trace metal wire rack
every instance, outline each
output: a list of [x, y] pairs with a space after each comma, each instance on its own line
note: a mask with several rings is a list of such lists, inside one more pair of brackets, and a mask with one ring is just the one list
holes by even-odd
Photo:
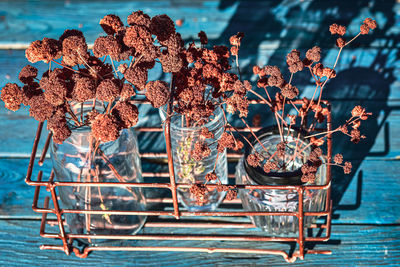
[[[35, 187], [32, 209], [36, 212], [42, 214], [40, 229], [40, 235], [45, 238], [62, 240], [60, 245], [41, 245], [39, 249], [50, 250], [60, 250], [69, 255], [73, 252], [77, 257], [86, 258], [91, 251], [165, 251], [188, 252], [209, 252], [267, 254], [280, 255], [288, 262], [294, 262], [297, 258], [304, 259], [305, 254], [331, 254], [331, 250], [306, 250], [305, 242], [321, 242], [328, 241], [330, 237], [332, 208], [331, 195], [331, 170], [330, 166], [332, 150], [332, 139], [330, 133], [327, 137], [327, 166], [326, 171], [327, 181], [325, 185], [270, 186], [264, 185], [237, 185], [238, 190], [249, 189], [277, 189], [298, 191], [298, 210], [294, 212], [247, 212], [239, 208], [224, 211], [202, 212], [190, 212], [182, 209], [178, 203], [177, 188], [189, 188], [190, 184], [180, 184], [175, 182], [174, 169], [172, 158], [169, 121], [167, 120], [164, 127], [150, 127], [137, 129], [137, 131], [148, 132], [164, 132], [166, 141], [166, 153], [140, 153], [141, 158], [158, 158], [167, 160], [169, 172], [158, 173], [144, 172], [142, 177], [169, 177], [169, 183], [130, 183], [90, 182], [60, 182], [54, 180], [53, 170], [46, 180], [43, 176], [43, 170], [39, 170], [35, 181], [32, 177], [34, 166], [41, 167], [44, 161], [51, 139], [51, 133], [47, 137], [41, 155], [37, 157], [37, 151], [44, 123], [39, 123], [34, 141], [26, 177], [26, 183]], [[170, 206], [170, 210], [123, 211], [117, 210], [107, 210], [107, 214], [116, 215], [148, 215], [155, 219], [144, 224], [143, 229], [150, 228], [156, 229], [169, 228], [187, 230], [185, 234], [149, 234], [141, 233], [134, 235], [104, 235], [76, 234], [68, 233], [63, 214], [71, 213], [90, 214], [104, 214], [104, 210], [64, 209], [60, 206], [56, 188], [61, 186], [102, 187], [149, 188], [153, 189], [164, 188], [169, 189], [172, 197], [165, 199], [149, 199], [149, 201], [165, 203]], [[158, 246], [106, 245], [87, 246], [82, 249], [74, 245], [74, 239], [103, 239], [126, 240], [149, 240], [214, 241], [259, 242], [296, 242], [299, 248], [289, 255], [285, 250], [256, 249], [241, 247], [222, 247]], [[237, 222], [237, 218], [241, 216], [292, 216], [297, 217], [298, 229], [298, 236], [288, 237], [249, 235], [201, 235], [196, 233], [205, 228], [222, 228], [243, 229], [256, 228], [253, 224], [246, 222]], [[303, 200], [307, 190], [326, 190], [326, 201], [322, 212], [305, 212]], [[315, 236], [305, 236], [304, 216], [322, 216], [326, 218], [324, 223], [314, 224], [309, 228], [317, 228], [323, 231], [325, 235]], [[317, 131], [331, 130], [331, 122], [330, 103], [326, 101], [321, 102], [328, 107], [329, 112], [326, 117], [326, 128]], [[48, 232], [46, 225], [58, 225], [59, 232]], [[43, 206], [39, 206], [39, 196], [45, 189], [47, 194], [44, 199]], [[228, 153], [228, 159], [238, 159], [242, 155], [237, 153]], [[214, 218], [226, 217], [226, 221], [209, 220], [210, 216]], [[169, 221], [157, 220], [160, 216], [176, 220]], [[235, 203], [239, 205], [240, 201], [238, 199], [231, 201], [223, 201], [230, 204]], [[252, 100], [250, 104], [260, 104], [261, 101]], [[148, 104], [148, 102], [136, 100], [136, 103]], [[55, 215], [56, 219], [49, 218], [49, 214]], [[188, 221], [183, 219], [188, 217], [195, 220]], [[211, 189], [217, 185], [206, 185]], [[250, 130], [246, 128], [240, 128], [245, 132]], [[230, 173], [228, 177], [233, 178], [234, 174]], [[39, 159], [36, 165], [35, 158]], [[299, 101], [292, 103], [298, 105]]]

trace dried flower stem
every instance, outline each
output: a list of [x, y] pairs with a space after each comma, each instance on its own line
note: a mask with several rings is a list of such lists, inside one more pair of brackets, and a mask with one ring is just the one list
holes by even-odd
[[256, 92], [252, 90], [249, 90], [249, 92], [253, 93], [255, 95], [263, 101], [270, 107], [272, 107], [271, 101], [267, 101], [266, 99]]
[[91, 76], [84, 73], [82, 73], [79, 71], [69, 67], [56, 61], [52, 59], [51, 61], [65, 68], [80, 74], [87, 77], [89, 77]]
[[76, 116], [74, 112], [72, 110], [70, 106], [70, 103], [66, 103], [65, 107], [67, 108], [67, 112], [71, 115], [72, 120], [78, 125], [76, 126], [82, 126], [82, 124]]
[[253, 136], [262, 147], [264, 150], [264, 151], [268, 153], [268, 151], [259, 139], [255, 134], [251, 127], [249, 126], [243, 118], [240, 118], [242, 121], [250, 131]]
[[359, 32], [356, 36], [351, 39], [350, 41], [346, 42], [344, 46], [346, 46], [352, 42], [361, 35], [361, 32]]
[[307, 138], [305, 139], [309, 138], [322, 135], [331, 134], [335, 132], [340, 131], [340, 130], [338, 127], [337, 129], [329, 131], [327, 131], [316, 133], [312, 135], [309, 135], [303, 138]]
[[[284, 118], [284, 113], [285, 107], [286, 97], [285, 95], [283, 102], [282, 113], [282, 117], [281, 121], [282, 121], [281, 129], [283, 129], [283, 123], [286, 121], [282, 118]], [[285, 139], [283, 134], [283, 130], [282, 133], [281, 140], [284, 141]], [[293, 74], [292, 72], [291, 79], [293, 75]], [[290, 82], [289, 83], [290, 85]]]
[[132, 66], [131, 63], [132, 65], [132, 60], [129, 67], [130, 68], [134, 68], [140, 61], [143, 57], [143, 55], [140, 55], [137, 59], [136, 58], [134, 62]]
[[115, 74], [116, 74], [116, 75], [119, 80], [119, 76], [114, 64], [114, 62], [111, 55], [109, 55], [110, 60]]
[[[122, 183], [126, 182], [124, 178], [119, 174], [117, 170], [110, 161], [109, 159], [104, 153], [101, 149], [98, 149], [98, 152], [101, 157], [106, 164], [114, 174], [118, 181]], [[133, 194], [135, 197], [135, 194], [132, 189], [133, 188], [127, 187], [126, 186], [126, 190]]]

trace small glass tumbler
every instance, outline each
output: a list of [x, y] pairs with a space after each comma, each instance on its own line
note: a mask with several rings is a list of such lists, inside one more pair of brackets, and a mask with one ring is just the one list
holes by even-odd
[[[298, 145], [307, 146], [308, 142], [303, 136], [293, 129], [284, 128], [283, 131], [287, 136], [286, 140], [288, 143], [285, 152], [285, 158], [278, 164], [282, 166], [283, 162], [291, 162], [285, 166], [285, 171], [273, 172], [266, 174], [261, 167], [254, 168], [247, 164], [246, 157], [251, 153], [255, 153], [254, 149], [259, 153], [263, 154], [263, 147], [257, 142], [251, 141], [254, 148], [246, 148], [245, 154], [240, 160], [236, 168], [236, 184], [259, 185], [302, 185], [301, 179], [302, 173], [300, 168], [306, 161], [307, 157], [297, 157], [291, 161], [296, 145], [296, 139], [299, 135]], [[299, 204], [299, 196], [296, 190], [290, 189], [266, 189], [258, 190], [239, 190], [239, 195], [244, 211], [273, 212], [297, 212]], [[294, 216], [277, 216], [270, 215], [266, 216], [250, 216], [252, 223], [259, 228], [272, 236], [294, 236], [298, 234], [298, 219]], [[316, 212], [323, 211], [325, 207], [326, 197], [326, 190], [321, 189], [317, 190], [306, 190], [304, 194], [303, 203], [303, 208], [304, 212]], [[262, 129], [255, 134], [266, 149], [271, 153], [276, 152], [276, 145], [282, 141], [277, 127], [270, 127]], [[326, 185], [326, 171], [325, 158], [321, 157], [322, 164], [318, 169], [314, 183], [305, 183], [304, 185]], [[317, 216], [304, 216], [304, 227], [308, 227], [317, 220]], [[307, 148], [304, 154], [309, 155], [311, 149]], [[288, 135], [288, 130], [292, 133]]]
[[[228, 178], [226, 148], [223, 153], [218, 153], [217, 148], [218, 140], [221, 136], [224, 130], [223, 114], [221, 108], [217, 108], [209, 119], [209, 121], [201, 126], [185, 127], [185, 117], [179, 114], [172, 116], [170, 121], [171, 143], [174, 167], [175, 178], [177, 183], [196, 184], [194, 183], [204, 184], [206, 181], [205, 177], [208, 173], [212, 172], [215, 165], [215, 173], [222, 184], [228, 184]], [[212, 191], [208, 191], [205, 195], [205, 201], [200, 206], [195, 196], [191, 194], [189, 188], [178, 188], [178, 197], [181, 204], [190, 211], [210, 211], [215, 210], [224, 199], [226, 192], [219, 192], [215, 189]], [[199, 161], [194, 160], [190, 152], [194, 150], [194, 146], [200, 139], [201, 130], [204, 126], [213, 134], [213, 138], [208, 138], [203, 141], [210, 147], [211, 153]], [[160, 110], [160, 116], [165, 121], [165, 107], [164, 110]], [[218, 180], [206, 182], [210, 184], [216, 184]]]
[[[100, 144], [95, 151], [94, 137], [92, 139], [90, 128], [86, 126], [73, 130], [71, 136], [61, 144], [52, 143], [51, 148], [51, 157], [56, 181], [65, 182], [111, 182], [115, 183], [122, 182], [143, 182], [142, 173], [135, 131], [131, 128], [122, 130], [120, 136], [117, 140]], [[63, 209], [96, 210], [104, 210], [102, 214], [64, 213], [67, 225], [71, 234], [106, 235], [132, 235], [138, 232], [144, 224], [146, 216], [140, 215], [117, 215], [109, 214], [107, 210], [118, 211], [144, 211], [146, 207], [145, 198], [142, 188], [91, 186], [58, 186], [58, 190]], [[112, 239], [83, 239], [78, 239], [85, 243], [95, 244], [112, 241]]]

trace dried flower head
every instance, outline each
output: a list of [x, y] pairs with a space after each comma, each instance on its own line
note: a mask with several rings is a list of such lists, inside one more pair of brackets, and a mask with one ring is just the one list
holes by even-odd
[[339, 25], [335, 23], [330, 26], [329, 31], [330, 31], [332, 35], [337, 34], [343, 36], [346, 32], [346, 28], [345, 26]]
[[363, 23], [360, 27], [360, 33], [363, 34], [368, 34], [369, 32], [369, 30], [377, 28], [377, 24], [375, 20], [373, 20], [370, 18], [366, 18], [363, 22]]
[[285, 153], [286, 146], [286, 142], [282, 141], [276, 145], [276, 150], [278, 158], [279, 157], [284, 157]]
[[327, 77], [328, 78], [332, 78], [336, 77], [336, 73], [335, 70], [331, 69], [332, 68], [325, 67], [323, 70], [323, 76]]
[[274, 161], [268, 161], [263, 165], [263, 169], [265, 173], [269, 173], [273, 170], [276, 170], [278, 167], [276, 162]]
[[324, 75], [324, 66], [320, 63], [316, 63], [318, 64], [315, 64], [313, 68], [313, 72], [316, 76], [323, 77]]
[[238, 194], [238, 190], [234, 188], [235, 189], [230, 189], [228, 190], [225, 198], [226, 198], [226, 200], [230, 201], [236, 199]]
[[249, 101], [248, 101], [246, 96], [241, 96], [235, 93], [233, 95], [226, 100], [227, 107], [227, 111], [230, 113], [234, 114], [237, 111], [239, 111], [239, 117], [247, 117], [248, 113], [248, 111]]
[[352, 169], [352, 165], [351, 162], [345, 162], [343, 169], [345, 174], [350, 174]]
[[230, 37], [230, 44], [234, 46], [240, 46], [241, 42], [241, 40], [244, 36], [244, 33], [242, 32], [238, 32], [237, 34]]
[[39, 94], [41, 95], [36, 95], [31, 98], [29, 102], [30, 107], [29, 112], [30, 116], [34, 117], [36, 120], [42, 122], [50, 118], [55, 110], [55, 107], [45, 99], [44, 94]]
[[126, 28], [126, 31], [123, 40], [124, 44], [129, 47], [133, 48], [139, 53], [146, 59], [151, 60], [155, 59], [159, 54], [159, 50], [153, 43], [154, 41], [152, 37], [151, 33], [147, 27], [138, 25], [134, 25]]
[[257, 167], [261, 165], [260, 164], [261, 159], [259, 154], [257, 153], [252, 153], [254, 154], [249, 154], [246, 159], [248, 164], [253, 167]]
[[132, 14], [127, 17], [127, 23], [132, 26], [134, 25], [138, 25], [148, 27], [148, 28], [150, 27], [151, 19], [147, 14], [143, 13], [143, 11], [139, 10], [138, 11], [132, 12]]
[[40, 83], [41, 87], [45, 90], [44, 92], [44, 96], [48, 102], [56, 106], [63, 104], [66, 98], [68, 87], [66, 81], [63, 77], [61, 71], [56, 71], [60, 69], [56, 69], [51, 72], [48, 79], [43, 83], [42, 82]]
[[69, 66], [74, 66], [78, 64], [85, 64], [89, 57], [87, 50], [88, 48], [84, 37], [78, 36], [70, 36], [66, 38], [65, 38], [62, 43], [63, 63], [64, 63]]
[[109, 55], [114, 59], [118, 58], [118, 56], [121, 52], [122, 50], [122, 46], [120, 42], [113, 36], [107, 35], [109, 36], [102, 36], [97, 38], [94, 43], [93, 50], [93, 54], [97, 57], [102, 57], [108, 55]]
[[334, 156], [334, 160], [335, 164], [342, 164], [343, 160], [343, 155], [341, 154], [337, 154]]
[[363, 116], [365, 112], [365, 108], [364, 108], [361, 106], [358, 105], [356, 106], [352, 109], [351, 115], [354, 117], [359, 117]]
[[200, 136], [205, 139], [210, 139], [214, 138], [214, 134], [210, 131], [209, 130], [207, 127], [202, 127], [200, 132]]
[[208, 39], [206, 33], [204, 31], [200, 31], [198, 34], [198, 36], [200, 39], [200, 43], [204, 45], [207, 45], [208, 43]]
[[120, 84], [119, 80], [113, 79], [103, 79], [105, 80], [101, 81], [97, 88], [96, 94], [96, 98], [101, 101], [111, 102], [114, 99], [119, 95], [120, 91]]
[[161, 62], [162, 66], [163, 72], [168, 73], [174, 73], [179, 72], [182, 68], [184, 64], [183, 57], [185, 56], [182, 54], [172, 54], [167, 50], [161, 54], [159, 58]]
[[300, 53], [298, 50], [294, 49], [287, 55], [286, 60], [286, 61], [289, 67], [289, 71], [292, 73], [295, 73], [299, 71], [302, 71], [304, 67], [304, 63], [300, 60]]
[[38, 62], [39, 61], [43, 61], [46, 63], [50, 62], [52, 60], [57, 59], [61, 57], [60, 42], [54, 39], [44, 38], [43, 39], [42, 41], [39, 40], [32, 42], [25, 52], [26, 58], [32, 63]]
[[23, 105], [28, 106], [30, 101], [33, 96], [35, 96], [43, 94], [43, 92], [40, 88], [39, 84], [35, 82], [28, 84], [23, 86], [22, 89], [23, 98], [22, 99], [22, 104], [25, 104]]
[[120, 135], [120, 131], [119, 124], [117, 120], [113, 115], [107, 114], [98, 114], [92, 124], [92, 133], [94, 138], [102, 142], [107, 142], [116, 140]]
[[223, 153], [225, 150], [225, 148], [232, 149], [235, 147], [235, 139], [232, 135], [225, 131], [224, 131], [219, 140], [218, 139], [218, 144], [217, 148], [218, 152]]
[[135, 66], [127, 69], [124, 74], [125, 79], [136, 87], [136, 89], [142, 91], [146, 87], [146, 83], [148, 78], [148, 70], [140, 65]]
[[208, 145], [203, 141], [197, 141], [194, 146], [194, 149], [191, 154], [192, 158], [196, 161], [199, 161], [203, 159], [211, 154], [211, 151]]
[[53, 135], [52, 137], [54, 142], [58, 144], [62, 144], [66, 139], [70, 137], [72, 132], [68, 126], [67, 121], [65, 116], [65, 112], [62, 108], [60, 109], [59, 109], [48, 119], [47, 124], [47, 128], [52, 131]]
[[167, 40], [174, 32], [175, 34], [175, 28], [174, 23], [171, 19], [170, 17], [165, 14], [161, 14], [163, 15], [159, 15], [155, 16], [151, 19], [150, 28], [152, 34], [156, 35], [158, 40], [162, 42], [163, 41]]
[[78, 30], [72, 29], [68, 29], [66, 30], [65, 30], [63, 34], [60, 37], [58, 41], [59, 41], [61, 45], [64, 40], [65, 39], [71, 36], [75, 36], [79, 37], [84, 38], [84, 36], [82, 32]]
[[299, 91], [298, 88], [290, 84], [287, 84], [282, 88], [281, 92], [283, 96], [289, 99], [293, 99], [297, 97], [299, 95]]
[[128, 101], [119, 101], [115, 106], [113, 109], [112, 114], [119, 120], [121, 128], [128, 128], [132, 127], [136, 125], [138, 121], [138, 114], [139, 116], [138, 108], [133, 104]]
[[346, 41], [342, 38], [340, 37], [338, 38], [337, 38], [336, 42], [336, 46], [340, 48], [342, 48], [346, 45]]
[[17, 84], [13, 83], [8, 83], [2, 88], [1, 95], [1, 100], [3, 100], [5, 104], [5, 107], [10, 110], [15, 111], [19, 109], [21, 104], [23, 100], [23, 95], [21, 89]]
[[76, 74], [73, 75], [74, 85], [71, 94], [72, 100], [80, 102], [83, 102], [90, 99], [94, 98], [95, 94], [96, 94], [95, 90], [96, 90], [95, 80], [91, 78], [82, 75]]
[[200, 206], [203, 206], [206, 202], [207, 204], [208, 199], [206, 195], [208, 191], [206, 186], [201, 184], [193, 184], [190, 188], [190, 192], [196, 199], [196, 204]]
[[206, 181], [208, 181], [208, 182], [217, 180], [218, 178], [215, 172], [213, 171], [214, 172], [207, 173], [205, 177]]
[[305, 163], [301, 168], [302, 174], [301, 181], [304, 183], [312, 183], [315, 181], [316, 177], [316, 173], [320, 164], [321, 163], [316, 164], [312, 162], [307, 162], [309, 163]]
[[321, 57], [321, 48], [317, 46], [312, 47], [314, 48], [309, 49], [306, 53], [306, 58], [311, 61], [316, 62], [320, 61]]
[[359, 143], [359, 142], [362, 137], [360, 131], [357, 129], [353, 129], [350, 134], [351, 136], [351, 141], [356, 144]]
[[21, 82], [25, 84], [29, 84], [29, 83], [33, 82], [34, 78], [36, 78], [38, 73], [38, 70], [34, 67], [30, 65], [25, 65], [21, 70], [18, 77]]
[[128, 99], [136, 95], [136, 93], [132, 85], [128, 84], [129, 83], [124, 83], [120, 94], [121, 98], [125, 100], [126, 99]]
[[373, 29], [377, 28], [377, 24], [375, 20], [372, 20], [371, 18], [367, 18], [362, 22], [365, 24], [371, 29], [373, 30]]
[[170, 95], [170, 90], [168, 85], [165, 81], [151, 81], [147, 83], [146, 88], [146, 92], [145, 94], [147, 98], [151, 103], [153, 107], [158, 108], [164, 105], [168, 102]]
[[120, 31], [124, 30], [124, 26], [121, 20], [118, 16], [111, 14], [108, 15], [104, 16], [100, 21], [99, 23], [102, 28], [103, 28], [104, 32], [108, 34], [109, 35], [113, 35]]

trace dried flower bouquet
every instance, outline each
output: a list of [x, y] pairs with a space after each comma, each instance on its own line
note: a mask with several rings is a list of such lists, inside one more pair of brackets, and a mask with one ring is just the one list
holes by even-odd
[[[321, 62], [321, 49], [316, 46], [308, 50], [304, 58], [300, 59], [300, 52], [294, 48], [285, 58], [290, 74], [289, 79], [285, 79], [280, 69], [276, 66], [253, 67], [254, 74], [258, 76], [257, 85], [258, 89], [254, 89], [248, 81], [241, 81], [238, 54], [244, 33], [239, 33], [230, 38], [231, 47], [215, 46], [211, 49], [206, 48], [208, 40], [204, 32], [199, 33], [201, 46], [197, 47], [193, 42], [186, 48], [182, 48], [180, 53], [184, 63], [172, 71], [171, 94], [173, 101], [170, 106], [171, 111], [165, 116], [173, 120], [174, 116], [180, 117], [181, 127], [201, 127], [200, 137], [195, 139], [188, 137], [181, 140], [181, 150], [185, 151], [183, 163], [180, 158], [182, 166], [201, 166], [201, 160], [208, 157], [215, 149], [212, 145], [216, 143], [217, 155], [224, 153], [225, 149], [240, 150], [244, 143], [252, 148], [253, 153], [247, 156], [246, 163], [255, 168], [261, 167], [266, 174], [288, 171], [296, 158], [301, 158], [301, 183], [313, 183], [317, 172], [322, 163], [320, 159], [324, 153], [320, 147], [325, 143], [328, 134], [340, 132], [350, 137], [352, 142], [357, 143], [364, 138], [359, 129], [361, 122], [367, 119], [370, 114], [360, 106], [355, 106], [348, 121], [330, 132], [316, 132], [315, 130], [324, 120], [328, 110], [322, 103], [322, 96], [326, 83], [336, 76], [335, 68], [340, 57], [342, 49], [359, 37], [378, 27], [373, 19], [366, 18], [360, 28], [360, 32], [347, 42], [344, 38], [346, 27], [335, 24], [331, 25], [329, 30], [334, 35], [339, 35], [335, 42], [339, 49], [336, 59], [332, 67], [326, 67]], [[266, 105], [266, 112], [272, 111], [281, 140], [273, 149], [267, 149], [251, 129], [247, 120], [250, 94]], [[196, 198], [198, 206], [209, 203], [207, 184], [214, 181], [220, 185], [216, 188], [220, 191], [228, 191], [227, 199], [234, 199], [238, 193], [234, 186], [224, 185], [216, 174], [215, 167], [204, 176], [205, 182], [192, 180], [196, 171], [196, 167], [181, 173], [192, 186], [189, 191]], [[315, 83], [315, 89], [312, 97], [299, 99], [300, 105], [293, 104], [301, 92], [292, 82], [294, 74], [301, 71], [308, 71]], [[208, 138], [214, 138], [209, 129], [204, 126], [215, 118], [216, 111], [222, 109], [223, 119], [223, 131], [214, 142], [207, 142]], [[254, 144], [227, 120], [226, 112], [237, 114], [261, 150], [254, 149]], [[342, 154], [336, 154], [330, 164], [341, 167], [347, 175], [351, 171], [351, 162], [343, 162]], [[231, 67], [231, 60], [236, 66], [235, 71], [239, 74], [234, 74]], [[299, 142], [301, 134], [308, 142]], [[217, 166], [217, 156], [214, 166]], [[287, 112], [290, 108], [293, 112]]]
[[[258, 76], [257, 89], [253, 88], [250, 82], [241, 80], [238, 53], [244, 34], [238, 33], [230, 38], [230, 48], [216, 45], [212, 49], [206, 48], [208, 41], [205, 32], [199, 32], [200, 46], [191, 43], [186, 47], [172, 20], [166, 15], [159, 15], [152, 18], [138, 10], [127, 17], [128, 26], [124, 26], [120, 18], [114, 15], [106, 15], [99, 23], [107, 35], [96, 39], [91, 55], [82, 32], [75, 30], [66, 30], [58, 40], [46, 38], [33, 42], [26, 51], [26, 56], [31, 63], [42, 61], [49, 64], [49, 68], [39, 80], [37, 68], [29, 65], [21, 70], [19, 77], [24, 86], [8, 83], [2, 88], [1, 97], [8, 109], [15, 111], [22, 105], [29, 106], [29, 114], [39, 121], [47, 120], [49, 129], [53, 134], [53, 141], [60, 144], [69, 138], [74, 130], [89, 126], [91, 132], [90, 151], [82, 158], [91, 159], [91, 153], [99, 156], [118, 180], [125, 181], [99, 147], [104, 143], [117, 140], [124, 129], [134, 126], [138, 120], [138, 108], [128, 100], [137, 95], [136, 91], [145, 91], [145, 96], [156, 109], [166, 107], [164, 117], [172, 122], [178, 117], [181, 128], [195, 128], [199, 130], [196, 138], [191, 134], [178, 140], [177, 157], [180, 162], [179, 174], [185, 182], [191, 183], [190, 196], [195, 198], [196, 205], [201, 206], [210, 203], [208, 183], [218, 183], [217, 192], [227, 192], [226, 199], [237, 198], [236, 186], [227, 186], [218, 174], [217, 166], [227, 149], [241, 150], [245, 143], [255, 151], [246, 157], [247, 165], [262, 168], [265, 173], [286, 171], [291, 162], [298, 157], [306, 157], [301, 168], [301, 181], [305, 183], [314, 181], [316, 173], [322, 163], [319, 159], [324, 152], [319, 147], [324, 143], [328, 134], [341, 132], [350, 137], [355, 144], [365, 137], [359, 131], [360, 123], [371, 115], [360, 106], [354, 107], [349, 118], [344, 124], [330, 132], [314, 132], [317, 125], [323, 122], [328, 109], [322, 105], [322, 93], [327, 82], [336, 76], [335, 69], [342, 49], [359, 37], [376, 28], [376, 22], [368, 17], [363, 23], [358, 34], [349, 41], [344, 41], [345, 27], [333, 23], [330, 28], [331, 33], [341, 35], [336, 41], [339, 51], [332, 68], [322, 66], [319, 46], [307, 51], [305, 58], [300, 59], [300, 52], [294, 49], [287, 56], [286, 61], [291, 74], [287, 82], [278, 66], [253, 67], [253, 73]], [[281, 141], [269, 152], [251, 129], [247, 120], [249, 103], [248, 95], [255, 96], [266, 105], [266, 112], [271, 111], [278, 127]], [[292, 83], [294, 74], [304, 70], [309, 71], [315, 82], [315, 89], [311, 99], [301, 98], [301, 106], [297, 107], [293, 102], [301, 92]], [[251, 142], [228, 121], [226, 113], [236, 114], [262, 149], [258, 151]], [[157, 62], [161, 64], [163, 72], [172, 74], [170, 84], [160, 80], [148, 82], [148, 70], [153, 68]], [[342, 167], [345, 173], [351, 173], [351, 162], [343, 162], [343, 157], [338, 153], [331, 164]], [[220, 112], [222, 117], [217, 136], [208, 126]], [[215, 152], [213, 168], [207, 170], [202, 162]], [[299, 143], [300, 132], [309, 143]], [[200, 173], [204, 178], [200, 183], [193, 178]], [[293, 114], [287, 111], [290, 106], [297, 113]], [[308, 116], [312, 118], [310, 124], [306, 125]], [[231, 60], [237, 67], [232, 71]], [[289, 150], [291, 157], [285, 156]], [[89, 102], [90, 109], [85, 112]], [[304, 154], [309, 148], [311, 153]], [[117, 67], [115, 62], [121, 62]]]
[[[92, 52], [88, 48], [84, 35], [80, 30], [67, 30], [57, 39], [46, 38], [32, 42], [26, 50], [26, 57], [32, 64], [41, 61], [48, 63], [48, 70], [38, 77], [38, 69], [30, 65], [25, 66], [20, 72], [19, 79], [24, 85], [22, 87], [14, 83], [5, 84], [1, 92], [1, 98], [9, 110], [16, 111], [23, 105], [29, 107], [29, 115], [41, 122], [47, 121], [47, 128], [53, 133], [52, 157], [56, 179], [73, 181], [142, 182], [140, 162], [136, 140], [131, 128], [137, 124], [139, 112], [137, 107], [130, 100], [145, 90], [145, 95], [154, 107], [160, 107], [168, 101], [170, 93], [169, 85], [162, 81], [148, 81], [148, 71], [155, 67], [156, 61], [162, 63], [164, 72], [176, 71], [180, 58], [177, 53], [183, 45], [180, 35], [176, 33], [173, 21], [166, 15], [149, 16], [140, 10], [128, 15], [126, 27], [117, 15], [107, 15], [100, 20], [100, 25], [106, 34], [95, 40]], [[73, 187], [73, 191], [60, 187], [63, 203], [70, 208], [106, 210], [144, 210], [144, 197], [141, 189], [132, 188], [110, 190], [106, 188]], [[101, 215], [85, 215], [86, 218], [74, 217], [75, 222], [81, 221], [87, 228], [82, 230], [77, 224], [70, 223], [71, 232], [101, 233], [109, 228], [118, 233], [124, 232], [121, 228], [133, 232], [139, 230], [144, 221], [145, 216], [122, 216], [105, 214]], [[120, 198], [113, 201], [112, 194]], [[122, 204], [121, 199], [131, 199]], [[73, 204], [70, 199], [76, 199]]]

